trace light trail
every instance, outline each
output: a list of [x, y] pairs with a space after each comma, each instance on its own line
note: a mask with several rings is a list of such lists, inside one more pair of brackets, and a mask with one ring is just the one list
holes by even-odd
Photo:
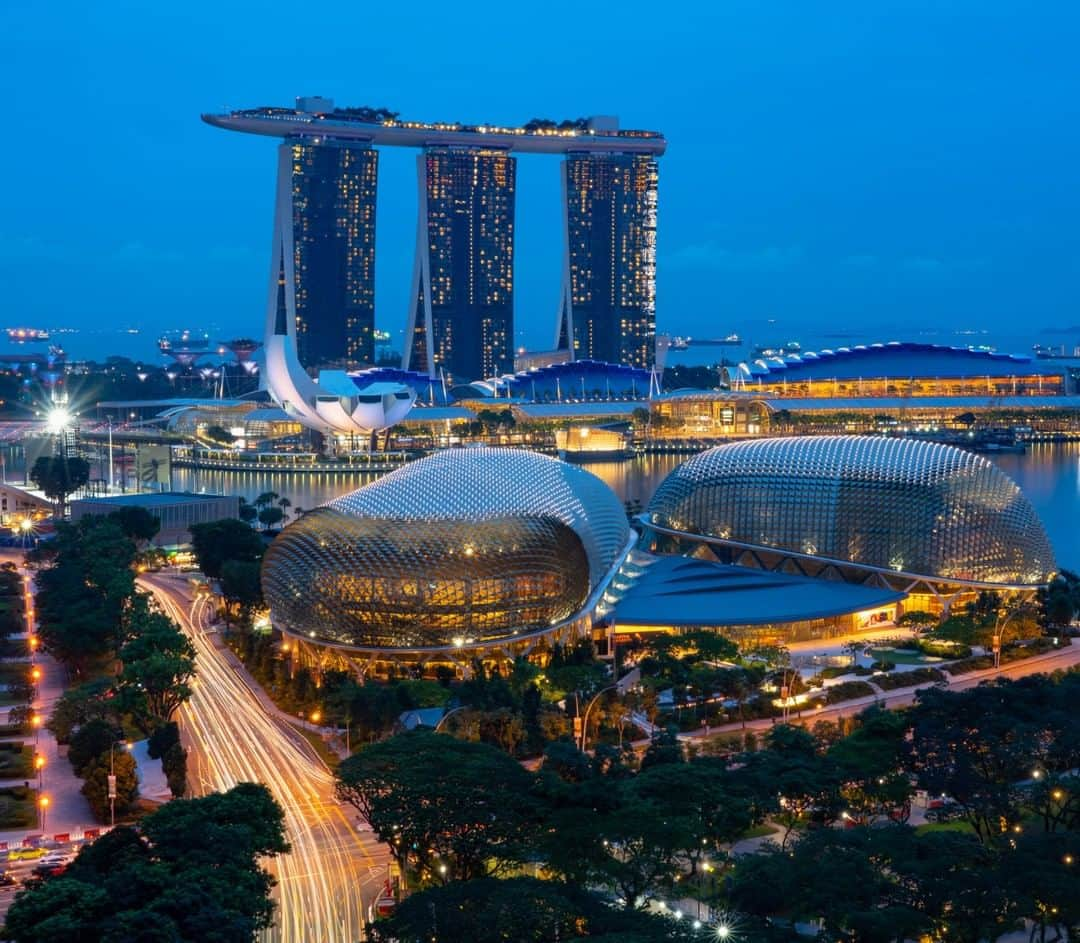
[[284, 809], [286, 834], [293, 851], [269, 863], [278, 881], [276, 896], [279, 907], [275, 927], [262, 936], [267, 943], [354, 943], [362, 938], [366, 904], [375, 896], [384, 876], [389, 852], [369, 835], [360, 834], [333, 796], [333, 777], [303, 736], [265, 710], [257, 698], [203, 631], [206, 613], [205, 600], [196, 600], [189, 611], [183, 591], [158, 579], [142, 580], [168, 615], [185, 629], [196, 649], [197, 674], [191, 699], [182, 709], [180, 722], [190, 747], [189, 781], [193, 794], [226, 790], [242, 781], [264, 782]]

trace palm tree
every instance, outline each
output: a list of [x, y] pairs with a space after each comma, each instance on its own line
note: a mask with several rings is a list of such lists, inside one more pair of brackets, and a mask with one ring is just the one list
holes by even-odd
[[258, 510], [255, 505], [249, 503], [244, 496], [239, 496], [239, 515], [240, 519], [250, 524], [256, 521], [258, 514]]
[[292, 503], [287, 497], [280, 497], [277, 502], [278, 506], [282, 509], [282, 522], [287, 524], [289, 515], [288, 509], [291, 507]]
[[279, 494], [273, 491], [268, 491], [257, 496], [254, 502], [255, 506], [261, 509], [269, 506], [279, 499]]

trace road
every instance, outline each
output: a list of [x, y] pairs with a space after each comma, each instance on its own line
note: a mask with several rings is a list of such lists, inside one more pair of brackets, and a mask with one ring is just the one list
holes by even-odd
[[385, 878], [388, 852], [369, 832], [354, 825], [354, 813], [334, 801], [332, 776], [309, 744], [291, 726], [268, 714], [246, 683], [229, 664], [207, 636], [205, 606], [191, 598], [189, 587], [172, 577], [155, 576], [141, 581], [155, 596], [166, 612], [186, 630], [197, 650], [197, 675], [192, 698], [181, 711], [180, 724], [189, 750], [189, 785], [195, 795], [225, 790], [242, 781], [265, 782], [285, 812], [285, 827], [293, 852], [269, 863], [277, 878], [278, 919], [275, 927], [263, 939], [283, 943], [352, 943], [362, 939], [365, 913]]
[[[961, 691], [996, 678], [1014, 679], [1032, 674], [1049, 673], [1061, 669], [1068, 669], [1080, 664], [1080, 639], [1073, 644], [1056, 651], [1004, 665], [1000, 668], [974, 672], [956, 677], [948, 685], [948, 690]], [[811, 725], [820, 720], [834, 722], [843, 717], [852, 718], [874, 703], [893, 709], [908, 706], [914, 703], [917, 688], [904, 688], [876, 695], [859, 698], [820, 708], [802, 709], [801, 716], [793, 710], [790, 723]], [[679, 740], [696, 740], [712, 735], [736, 733], [744, 728], [737, 723], [710, 728], [707, 734], [704, 729], [680, 734]], [[746, 722], [745, 729], [759, 731], [768, 729], [775, 724], [772, 719], [757, 719]], [[932, 683], [921, 687], [934, 687]]]

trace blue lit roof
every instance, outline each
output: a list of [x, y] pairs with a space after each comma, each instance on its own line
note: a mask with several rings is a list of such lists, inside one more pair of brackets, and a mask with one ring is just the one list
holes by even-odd
[[445, 405], [453, 399], [446, 395], [441, 383], [427, 374], [395, 367], [375, 367], [349, 374], [350, 378], [359, 390], [363, 391], [375, 384], [406, 384], [417, 393], [417, 404]]
[[621, 627], [662, 625], [690, 627], [767, 625], [827, 618], [882, 607], [905, 598], [903, 593], [881, 588], [760, 570], [679, 556], [662, 556], [647, 564], [643, 572], [615, 605], [614, 623]]
[[773, 382], [778, 380], [795, 382], [818, 379], [849, 379], [883, 377], [909, 378], [920, 377], [934, 377], [938, 378], [1022, 374], [1058, 374], [1062, 368], [1035, 364], [1030, 356], [1004, 353], [967, 347], [893, 341], [889, 342], [787, 354], [782, 357], [763, 358], [740, 364], [737, 369], [745, 379]]
[[639, 398], [647, 395], [650, 387], [651, 374], [649, 370], [624, 365], [585, 359], [537, 367], [500, 378], [499, 390], [509, 390], [510, 396], [532, 401], [553, 400], [575, 398], [584, 399]]

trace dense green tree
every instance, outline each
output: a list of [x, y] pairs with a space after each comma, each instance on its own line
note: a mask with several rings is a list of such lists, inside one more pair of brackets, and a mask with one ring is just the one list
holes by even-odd
[[419, 729], [373, 745], [342, 762], [337, 770], [337, 796], [357, 808], [403, 865], [414, 868], [423, 880], [439, 880], [443, 875], [440, 865], [445, 866], [447, 878], [468, 879], [496, 874], [525, 859], [536, 827], [535, 806], [529, 795], [532, 778], [518, 763], [491, 746], [461, 740]]
[[250, 627], [254, 611], [263, 604], [261, 581], [261, 565], [258, 561], [226, 560], [221, 568], [220, 585], [222, 596], [226, 603], [230, 614], [234, 614], [241, 627]]
[[248, 524], [254, 523], [257, 519], [259, 509], [253, 504], [247, 501], [242, 495], [239, 499], [239, 516], [240, 520]]
[[835, 763], [818, 754], [815, 738], [805, 729], [789, 725], [777, 725], [771, 729], [766, 739], [767, 749], [749, 755], [733, 780], [735, 789], [749, 801], [755, 818], [767, 812], [785, 829], [781, 846], [786, 848], [794, 830], [810, 825], [829, 825], [838, 818], [842, 810], [841, 777]]
[[845, 803], [845, 811], [858, 822], [869, 824], [884, 815], [896, 815], [897, 809], [906, 820], [909, 801], [913, 790], [910, 778], [904, 766], [907, 724], [901, 713], [873, 707], [861, 714], [852, 733], [832, 744], [826, 756], [835, 765], [842, 784], [841, 790]]
[[614, 910], [589, 891], [562, 883], [517, 877], [504, 880], [482, 879], [436, 887], [412, 895], [399, 906], [391, 918], [369, 925], [368, 936], [375, 943], [429, 943], [432, 939], [464, 941], [471, 943], [549, 943], [554, 940], [603, 939], [625, 943], [673, 943], [701, 938], [685, 920], [681, 923], [643, 913]]
[[112, 699], [113, 684], [110, 678], [99, 678], [67, 689], [56, 702], [47, 726], [61, 744], [68, 743], [73, 731], [78, 727], [94, 720], [102, 720], [111, 714], [115, 705]]
[[19, 894], [7, 915], [6, 936], [17, 943], [50, 943], [57, 940], [159, 943], [248, 943], [272, 923], [272, 878], [259, 865], [259, 858], [287, 853], [282, 812], [263, 785], [243, 784], [227, 793], [170, 803], [141, 820], [140, 831], [121, 826], [83, 848], [62, 878], [49, 879]]
[[108, 822], [110, 818], [110, 801], [108, 795], [108, 777], [113, 770], [116, 776], [116, 796], [114, 806], [117, 815], [122, 816], [132, 809], [138, 796], [138, 780], [135, 760], [126, 749], [116, 748], [104, 752], [82, 768], [84, 783], [81, 791], [99, 821]]
[[184, 796], [187, 790], [187, 752], [180, 743], [176, 742], [170, 746], [162, 758], [162, 769], [165, 774], [167, 783], [174, 798], [180, 798]]
[[263, 541], [251, 527], [237, 519], [223, 519], [218, 521], [191, 525], [192, 545], [201, 571], [208, 577], [215, 579], [221, 578], [224, 562], [231, 560], [253, 563], [260, 561], [264, 551]]
[[179, 706], [191, 696], [191, 681], [195, 673], [195, 649], [176, 623], [162, 613], [150, 609], [144, 598], [140, 598], [129, 621], [130, 636], [119, 653], [123, 666], [120, 676], [119, 693], [144, 730], [149, 733], [155, 726], [169, 721]]
[[153, 514], [144, 507], [136, 506], [124, 506], [110, 513], [108, 517], [117, 523], [123, 534], [137, 544], [150, 541], [160, 532], [160, 518]]
[[115, 654], [124, 634], [126, 619], [135, 594], [134, 572], [135, 546], [113, 519], [91, 515], [74, 524], [58, 524], [56, 538], [27, 556], [38, 567], [36, 603], [40, 635], [44, 648], [64, 663], [77, 675], [83, 673], [92, 660]]
[[110, 723], [102, 719], [94, 719], [80, 726], [71, 737], [68, 752], [68, 759], [77, 775], [83, 776], [102, 754], [106, 753], [121, 740], [120, 732]]
[[7, 914], [5, 922], [6, 936], [17, 943], [50, 943], [61, 940], [77, 943], [97, 943], [100, 939], [100, 923], [114, 905], [104, 888], [80, 881], [60, 877], [40, 884], [18, 894]]
[[37, 458], [29, 473], [29, 478], [48, 498], [57, 504], [57, 518], [64, 518], [66, 498], [88, 484], [90, 473], [90, 466], [86, 459], [76, 456], [44, 455]]
[[261, 508], [258, 513], [258, 519], [265, 529], [269, 529], [282, 522], [284, 515], [284, 509], [273, 505]]
[[667, 764], [681, 764], [685, 762], [682, 745], [678, 739], [676, 727], [668, 727], [655, 732], [641, 762], [641, 770], [647, 770], [652, 767]]

